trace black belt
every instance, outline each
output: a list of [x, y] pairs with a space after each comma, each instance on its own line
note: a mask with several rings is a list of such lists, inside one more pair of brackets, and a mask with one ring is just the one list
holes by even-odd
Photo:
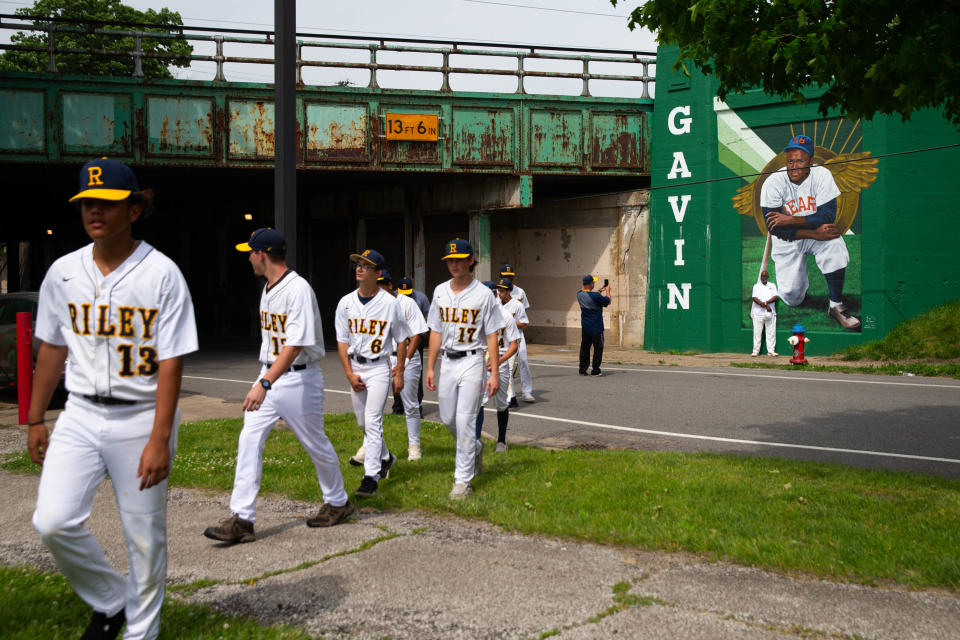
[[[295, 371], [299, 371], [303, 370], [307, 368], [308, 364], [298, 364], [292, 365], [288, 370], [292, 372]], [[272, 365], [272, 363], [265, 365], [268, 370]]]
[[474, 350], [460, 351], [454, 351], [452, 350], [444, 352], [444, 356], [450, 359], [460, 359], [465, 357], [468, 355], [472, 355], [477, 353], [481, 351], [480, 349], [472, 349]]
[[352, 358], [357, 362], [361, 364], [372, 363], [379, 361], [381, 357], [373, 358], [367, 358], [362, 356], [356, 355], [351, 355], [351, 359]]
[[82, 394], [84, 398], [95, 403], [103, 405], [135, 405], [138, 401], [117, 398], [106, 396]]

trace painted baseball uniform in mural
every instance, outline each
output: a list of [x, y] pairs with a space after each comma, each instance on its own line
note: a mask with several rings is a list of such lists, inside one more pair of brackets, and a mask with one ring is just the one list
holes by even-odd
[[[845, 268], [851, 260], [842, 236], [828, 240], [794, 239], [795, 229], [772, 230], [772, 254], [776, 267], [776, 276], [781, 300], [791, 306], [799, 305], [805, 297], [809, 284], [805, 258], [807, 254], [813, 255], [822, 273], [829, 274]], [[822, 166], [811, 166], [809, 175], [799, 185], [790, 181], [786, 167], [769, 176], [762, 185], [760, 204], [764, 211], [778, 209], [787, 215], [809, 217], [809, 228], [815, 228], [822, 224], [833, 224], [836, 212], [836, 201], [840, 192], [829, 169]]]
[[[67, 347], [66, 387], [70, 395], [51, 435], [43, 466], [33, 523], [78, 596], [98, 611], [111, 615], [126, 610], [126, 638], [154, 638], [159, 632], [166, 571], [166, 479], [147, 489], [139, 489], [138, 463], [154, 428], [159, 362], [195, 351], [198, 347], [193, 307], [187, 285], [176, 264], [143, 240], [119, 267], [104, 276], [94, 260], [94, 245], [88, 245], [55, 261], [41, 284], [35, 336], [47, 344]], [[115, 570], [85, 523], [91, 514], [95, 492], [108, 474], [112, 481], [126, 540], [130, 571], [126, 578]], [[171, 461], [176, 451], [176, 435], [180, 414], [175, 413], [169, 442]]]

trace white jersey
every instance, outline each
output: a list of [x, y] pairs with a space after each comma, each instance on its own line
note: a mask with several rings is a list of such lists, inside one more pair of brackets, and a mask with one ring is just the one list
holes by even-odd
[[[522, 305], [516, 300], [512, 299], [506, 304], [499, 305], [506, 326], [498, 331], [498, 348], [500, 355], [503, 355], [509, 347], [511, 342], [515, 341], [519, 342], [522, 338], [522, 334], [517, 326], [517, 319], [513, 314], [509, 307], [515, 307], [523, 312]], [[506, 366], [507, 362], [501, 362], [501, 366]]]
[[772, 209], [784, 208], [784, 212], [793, 216], [808, 216], [814, 214], [817, 208], [838, 197], [840, 192], [830, 170], [822, 166], [812, 166], [808, 177], [799, 185], [791, 182], [785, 168], [780, 170], [769, 176], [762, 186], [760, 202], [761, 206]]
[[[403, 316], [411, 337], [428, 331], [425, 319], [417, 303], [409, 296], [400, 294], [395, 297], [400, 307]], [[394, 339], [392, 351], [396, 352], [397, 341]], [[419, 352], [414, 352], [414, 354], [407, 353], [408, 358]]]
[[377, 294], [365, 304], [359, 300], [359, 290], [355, 290], [341, 298], [336, 310], [335, 321], [337, 341], [348, 345], [348, 354], [372, 359], [389, 355], [393, 343], [408, 339], [411, 335], [398, 300], [382, 289], [378, 289]]
[[265, 366], [270, 366], [286, 345], [303, 347], [292, 364], [304, 364], [316, 361], [324, 357], [325, 351], [320, 313], [313, 289], [307, 281], [292, 270], [288, 270], [285, 275], [271, 287], [264, 287], [259, 306], [261, 335], [262, 339], [259, 360]]
[[512, 298], [519, 301], [522, 305], [524, 309], [528, 309], [530, 305], [527, 295], [523, 289], [518, 286], [514, 284], [512, 289], [510, 293]]
[[452, 279], [435, 287], [427, 323], [429, 329], [441, 334], [441, 351], [465, 351], [483, 348], [486, 342], [486, 335], [494, 334], [505, 325], [505, 319], [498, 309], [499, 303], [486, 286], [474, 279], [463, 291], [455, 294], [450, 285]]
[[52, 345], [67, 346], [66, 389], [72, 393], [141, 401], [155, 401], [159, 362], [198, 350], [198, 343], [193, 305], [186, 283], [176, 264], [145, 241], [140, 241], [137, 249], [116, 269], [105, 277], [93, 261], [93, 243], [56, 260], [51, 266], [41, 285], [35, 334], [39, 339]]

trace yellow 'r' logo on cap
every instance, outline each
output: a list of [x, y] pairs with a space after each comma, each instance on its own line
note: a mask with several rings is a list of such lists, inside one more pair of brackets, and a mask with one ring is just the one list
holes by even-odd
[[89, 178], [88, 186], [103, 185], [101, 178], [102, 174], [102, 167], [93, 166], [88, 168]]
[[449, 249], [448, 253], [455, 253], [457, 249], [456, 248], [456, 243], [451, 243]]
[[364, 256], [368, 256], [370, 252], [369, 248], [368, 250], [365, 250], [362, 255]]

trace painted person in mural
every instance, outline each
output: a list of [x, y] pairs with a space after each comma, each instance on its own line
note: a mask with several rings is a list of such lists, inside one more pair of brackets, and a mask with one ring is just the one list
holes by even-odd
[[[837, 153], [825, 146], [817, 145], [813, 136], [802, 134], [792, 136], [783, 151], [771, 159], [755, 182], [740, 189], [733, 201], [739, 212], [752, 214], [765, 238], [758, 271], [768, 270], [769, 258], [773, 258], [770, 277], [776, 277], [780, 300], [791, 308], [788, 324], [799, 323], [810, 329], [861, 331], [859, 315], [861, 303], [860, 278], [861, 250], [858, 226], [852, 225], [858, 212], [860, 192], [872, 183], [877, 172], [875, 159], [868, 159], [869, 152]], [[839, 123], [828, 143], [829, 123], [820, 130], [821, 145], [835, 143], [840, 133]], [[759, 252], [758, 244], [750, 244], [744, 232], [744, 262], [756, 261], [751, 252]], [[744, 267], [743, 281], [756, 282], [756, 269]], [[823, 274], [823, 280], [815, 279], [812, 286], [808, 273], [811, 268]], [[851, 129], [844, 145], [854, 136]]]

